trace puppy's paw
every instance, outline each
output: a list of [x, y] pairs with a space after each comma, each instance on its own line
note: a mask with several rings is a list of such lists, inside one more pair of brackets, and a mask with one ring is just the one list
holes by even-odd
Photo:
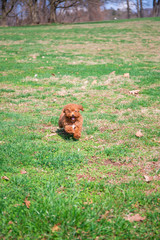
[[72, 127], [74, 129], [77, 127], [73, 124]]
[[79, 133], [75, 133], [73, 136], [74, 138], [78, 140], [81, 136], [81, 134]]
[[66, 127], [65, 125], [65, 130], [67, 133], [72, 134], [74, 133], [74, 129], [73, 129], [72, 125], [67, 125]]

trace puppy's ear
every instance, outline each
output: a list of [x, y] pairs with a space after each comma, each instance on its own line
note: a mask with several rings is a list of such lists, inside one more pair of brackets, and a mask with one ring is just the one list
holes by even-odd
[[79, 110], [85, 111], [84, 110], [82, 105], [78, 105]]
[[63, 108], [63, 112], [66, 113], [67, 113], [67, 110], [69, 113], [69, 109], [68, 106], [66, 106]]

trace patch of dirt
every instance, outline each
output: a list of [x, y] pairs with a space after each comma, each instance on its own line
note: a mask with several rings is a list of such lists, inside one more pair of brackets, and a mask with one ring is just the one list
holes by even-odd
[[8, 72], [2, 71], [0, 71], [0, 74], [2, 74], [2, 76], [7, 76], [8, 74]]
[[11, 41], [0, 41], [0, 45], [5, 46], [16, 45], [24, 43], [25, 39], [24, 40], [14, 41], [9, 40]]
[[99, 162], [99, 157], [95, 156], [92, 156], [92, 160], [91, 160], [87, 163], [90, 165], [96, 163], [94, 164], [101, 165], [108, 166], [108, 165], [121, 167], [122, 166], [127, 166], [127, 168], [132, 168], [135, 166], [131, 163], [126, 163], [114, 162], [109, 159], [103, 159], [100, 161]]
[[87, 65], [91, 65], [102, 64], [106, 64], [112, 61], [108, 59], [97, 59], [93, 61], [94, 60], [90, 60], [85, 58], [82, 60], [80, 59], [78, 60], [71, 61], [68, 63], [74, 65], [78, 64], [82, 64], [83, 63]]
[[39, 40], [36, 42], [43, 45], [47, 45], [50, 44], [50, 41], [48, 40]]
[[95, 181], [96, 179], [97, 178], [90, 176], [92, 175], [86, 174], [77, 174], [77, 178], [80, 180], [81, 179], [87, 179], [89, 181]]
[[147, 196], [153, 193], [159, 192], [159, 187], [157, 185], [155, 188], [151, 189], [145, 191], [145, 193]]
[[113, 133], [117, 133], [116, 132], [124, 130], [126, 128], [124, 126], [120, 128], [119, 127], [116, 123], [113, 123], [106, 125], [99, 128], [100, 132], [102, 133], [108, 130], [112, 130]]
[[[111, 43], [104, 44], [103, 42], [103, 44], [97, 43], [86, 42], [85, 44], [79, 44], [75, 43], [71, 44], [69, 43], [64, 45], [60, 45], [58, 46], [59, 50], [67, 51], [66, 50], [66, 49], [72, 51], [73, 54], [73, 50], [77, 56], [77, 52], [81, 54], [88, 54], [97, 55], [101, 52], [99, 51], [104, 51], [114, 49], [112, 48], [116, 49], [116, 45], [114, 45]], [[112, 62], [111, 58], [110, 61], [111, 62]], [[109, 59], [106, 60], [109, 61]]]
[[40, 126], [40, 131], [43, 132], [47, 132], [45, 131], [50, 130], [51, 133], [55, 133], [57, 131], [57, 127], [53, 127], [53, 125], [51, 124], [42, 124], [41, 128]]
[[139, 163], [140, 169], [137, 171], [139, 172], [143, 175], [153, 173], [159, 172], [158, 171], [160, 168], [160, 161], [154, 162], [155, 161], [151, 162]]
[[31, 58], [35, 59], [41, 54], [37, 53], [32, 53], [34, 54], [30, 54], [29, 57], [33, 57]]
[[127, 168], [133, 168], [134, 165], [130, 163], [126, 163], [114, 162], [108, 159], [104, 159], [103, 161], [102, 159], [102, 165], [106, 165], [105, 166], [109, 165], [121, 167], [122, 166], [127, 166]]

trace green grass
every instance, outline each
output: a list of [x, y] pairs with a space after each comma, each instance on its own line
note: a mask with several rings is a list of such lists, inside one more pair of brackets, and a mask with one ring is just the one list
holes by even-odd
[[[68, 239], [94, 240], [115, 239], [153, 239], [158, 240], [160, 235], [160, 216], [159, 205], [160, 193], [159, 143], [160, 139], [159, 124], [160, 73], [159, 48], [159, 24], [160, 18], [145, 18], [147, 19], [121, 20], [95, 23], [18, 27], [0, 28], [0, 55], [0, 156], [0, 239], [57, 239], [61, 240]], [[82, 104], [84, 108], [82, 136], [78, 142], [58, 128], [58, 119], [64, 105], [71, 102]], [[131, 222], [125, 219], [128, 216], [133, 216], [138, 213], [145, 220]], [[143, 135], [140, 139], [135, 135], [140, 129]], [[133, 95], [128, 92], [139, 89], [138, 95]], [[28, 209], [25, 203], [26, 200], [31, 203]], [[144, 176], [148, 176], [151, 180], [147, 182]], [[129, 73], [129, 77], [125, 77], [124, 73]], [[4, 176], [10, 179], [5, 181]]]

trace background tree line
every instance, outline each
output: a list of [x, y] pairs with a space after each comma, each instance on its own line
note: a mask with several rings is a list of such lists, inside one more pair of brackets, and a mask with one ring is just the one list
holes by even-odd
[[[152, 0], [152, 9], [149, 9], [147, 14], [146, 8], [148, 0], [0, 0], [0, 25], [12, 25], [35, 24], [40, 24], [58, 22], [73, 22], [94, 21], [105, 20], [109, 19], [138, 17], [151, 16], [160, 16], [160, 0]], [[116, 9], [111, 8], [112, 4], [115, 4], [122, 7]], [[110, 4], [110, 8], [111, 9], [106, 9], [106, 3]]]

